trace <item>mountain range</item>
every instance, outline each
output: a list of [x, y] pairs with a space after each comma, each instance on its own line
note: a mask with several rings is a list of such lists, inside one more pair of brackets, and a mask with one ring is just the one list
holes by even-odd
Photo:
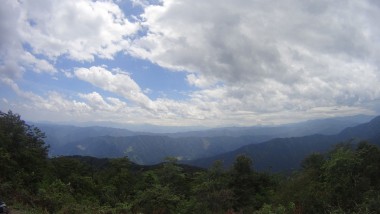
[[348, 140], [354, 137], [376, 141], [379, 137], [380, 125], [375, 123], [376, 119], [364, 124], [373, 117], [364, 115], [357, 116], [334, 118], [308, 121], [304, 122], [279, 126], [231, 127], [197, 131], [172, 133], [156, 133], [131, 131], [126, 129], [95, 126], [89, 127], [80, 127], [63, 125], [43, 124], [34, 124], [47, 134], [46, 143], [50, 145], [50, 156], [73, 155], [83, 155], [97, 157], [120, 157], [127, 156], [133, 161], [139, 164], [157, 164], [169, 156], [175, 157], [187, 164], [203, 167], [208, 167], [216, 160], [222, 160], [227, 168], [238, 154], [245, 154], [251, 157], [257, 170], [268, 170], [275, 171], [290, 170], [298, 167], [301, 160], [307, 155], [313, 152], [324, 152], [331, 148], [336, 143]]
[[279, 138], [258, 144], [253, 144], [244, 146], [236, 150], [215, 156], [186, 162], [188, 164], [200, 167], [209, 167], [217, 160], [221, 160], [225, 167], [231, 166], [238, 155], [245, 155], [250, 157], [253, 161], [254, 168], [259, 171], [270, 171], [275, 172], [286, 171], [290, 171], [299, 167], [302, 160], [309, 155], [313, 153], [324, 153], [332, 149], [337, 143], [350, 143], [355, 144], [363, 140], [371, 143], [380, 145], [380, 116], [370, 121], [370, 122], [347, 128], [335, 135], [324, 135], [318, 134], [301, 137]]

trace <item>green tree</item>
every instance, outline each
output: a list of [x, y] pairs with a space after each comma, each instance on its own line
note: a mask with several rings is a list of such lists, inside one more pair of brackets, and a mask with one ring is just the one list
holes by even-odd
[[248, 157], [243, 155], [239, 155], [236, 159], [231, 170], [230, 175], [231, 176], [230, 181], [230, 186], [234, 194], [234, 201], [233, 208], [237, 211], [248, 211], [253, 209], [257, 204], [255, 200], [257, 192], [257, 187], [255, 181], [255, 177], [252, 168], [252, 160]]
[[[355, 155], [359, 160], [360, 161], [359, 166], [360, 164], [359, 169], [362, 174], [362, 178], [363, 177], [368, 181], [362, 181], [362, 182], [366, 182], [366, 186], [367, 185], [374, 189], [380, 189], [380, 149], [376, 145], [372, 145], [367, 142], [363, 141], [358, 144]], [[363, 183], [361, 184], [364, 185]]]
[[36, 192], [38, 187], [37, 183], [42, 180], [45, 172], [47, 160], [48, 146], [45, 145], [43, 140], [45, 136], [38, 128], [28, 125], [22, 120], [18, 114], [15, 114], [10, 111], [6, 113], [0, 111], [0, 151], [1, 167], [6, 171], [1, 173], [0, 174], [0, 183], [12, 186], [13, 189], [22, 189], [27, 191]]
[[355, 204], [360, 197], [359, 185], [360, 179], [360, 175], [359, 171], [360, 161], [356, 156], [355, 153], [350, 146], [343, 145], [345, 146], [338, 146], [329, 156], [323, 167], [324, 173], [324, 178], [326, 183], [326, 187], [329, 191], [330, 201], [331, 205], [344, 210], [350, 210]]
[[111, 206], [115, 206], [119, 203], [123, 203], [131, 198], [129, 197], [134, 194], [136, 190], [136, 182], [140, 179], [136, 178], [139, 174], [132, 172], [130, 160], [126, 157], [121, 158], [117, 158], [108, 160], [106, 164], [99, 168], [91, 168], [91, 174], [93, 174], [93, 180], [96, 184], [95, 186], [98, 190], [100, 203], [106, 205]]
[[189, 187], [188, 183], [186, 179], [186, 175], [183, 170], [184, 169], [177, 164], [177, 159], [172, 157], [167, 157], [162, 165], [156, 172], [157, 173], [160, 184], [170, 187], [170, 188], [173, 192], [174, 193], [178, 195], [185, 195], [188, 191], [189, 193]]
[[197, 200], [198, 209], [204, 213], [210, 212], [211, 213], [221, 213], [225, 212], [230, 209], [232, 209], [233, 199], [234, 196], [232, 191], [228, 184], [229, 180], [227, 173], [223, 170], [221, 161], [216, 161], [207, 171], [203, 172], [198, 172], [195, 176], [194, 180], [194, 184], [192, 188], [192, 192]]
[[281, 186], [277, 194], [278, 199], [277, 203], [282, 204], [295, 203], [296, 210], [306, 213], [376, 213], [380, 212], [379, 200], [380, 196], [379, 180], [380, 172], [380, 151], [378, 147], [364, 142], [358, 144], [356, 150], [352, 144], [339, 144], [330, 152], [327, 155], [313, 154], [306, 158], [301, 165], [301, 170], [293, 175], [285, 182]]
[[69, 184], [66, 184], [59, 180], [56, 180], [51, 183], [49, 183], [45, 182], [41, 184], [37, 194], [38, 199], [37, 200], [38, 204], [51, 213], [56, 213], [66, 205], [75, 203], [75, 199], [72, 194], [73, 190]]
[[180, 196], [174, 194], [168, 186], [163, 186], [159, 184], [155, 184], [150, 188], [138, 191], [133, 202], [134, 206], [133, 207], [133, 211], [137, 213], [158, 213], [156, 214], [163, 213], [175, 213], [174, 211], [181, 200]]

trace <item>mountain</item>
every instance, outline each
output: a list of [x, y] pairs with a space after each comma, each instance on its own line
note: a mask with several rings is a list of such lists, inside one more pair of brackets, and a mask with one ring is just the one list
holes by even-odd
[[50, 145], [49, 156], [70, 155], [85, 155], [97, 157], [121, 157], [127, 155], [132, 160], [141, 164], [154, 164], [160, 162], [167, 156], [174, 156], [184, 160], [190, 160], [208, 157], [232, 151], [244, 145], [261, 143], [275, 138], [293, 136], [303, 136], [309, 133], [334, 133], [346, 127], [364, 120], [368, 120], [370, 116], [360, 115], [359, 116], [324, 119], [273, 127], [237, 127], [213, 129], [205, 131], [161, 134], [145, 132], [136, 132], [126, 129], [95, 126], [87, 127], [80, 127], [64, 125], [44, 124], [34, 124], [47, 134], [46, 143]]
[[61, 125], [42, 123], [30, 123], [39, 128], [43, 132], [44, 132], [46, 136], [45, 143], [50, 145], [50, 153], [53, 154], [59, 151], [55, 150], [64, 145], [68, 144], [72, 142], [79, 141], [88, 138], [108, 136], [130, 136], [141, 135], [143, 134], [148, 135], [149, 133], [138, 132], [134, 132], [127, 129], [114, 128], [106, 127], [95, 126], [87, 127], [80, 127], [68, 125]]
[[202, 137], [229, 136], [235, 137], [242, 136], [254, 136], [264, 140], [269, 140], [274, 138], [285, 137], [298, 137], [315, 134], [322, 134], [329, 135], [336, 134], [348, 127], [352, 127], [369, 121], [374, 118], [374, 116], [364, 115], [354, 115], [356, 116], [338, 117], [312, 120], [289, 124], [280, 125], [276, 126], [263, 126], [241, 127], [228, 127], [211, 129], [207, 130], [186, 132], [172, 133], [167, 134], [168, 136], [175, 137], [195, 137], [193, 136]]
[[188, 138], [171, 138], [167, 136], [139, 135], [138, 136], [116, 137], [108, 136], [88, 138], [66, 144], [55, 149], [51, 155], [79, 155], [99, 157], [109, 157], [107, 158], [128, 156], [130, 160], [139, 164], [155, 164], [163, 161], [166, 157], [171, 156], [183, 160], [189, 160], [211, 156], [231, 151], [245, 145], [256, 143], [253, 137], [248, 136], [236, 137], [223, 137], [201, 138], [190, 137]]
[[302, 160], [309, 155], [316, 152], [323, 153], [327, 151], [339, 142], [346, 142], [350, 140], [354, 143], [358, 142], [361, 140], [367, 140], [375, 144], [380, 144], [380, 115], [367, 123], [345, 129], [338, 134], [334, 135], [320, 135], [320, 134], [301, 137], [283, 138], [274, 139], [263, 143], [248, 145], [242, 147], [234, 151], [229, 152], [211, 157], [185, 162], [191, 165], [202, 167], [209, 167], [217, 160], [221, 160], [225, 167], [231, 166], [236, 157], [237, 156], [243, 154], [249, 156], [253, 161], [255, 169], [261, 171], [266, 170], [275, 172], [284, 171], [290, 171], [299, 167]]
[[347, 128], [340, 133], [339, 135], [343, 138], [352, 138], [369, 139], [373, 139], [380, 135], [380, 116], [379, 116], [369, 121], [371, 122], [361, 124], [357, 126]]

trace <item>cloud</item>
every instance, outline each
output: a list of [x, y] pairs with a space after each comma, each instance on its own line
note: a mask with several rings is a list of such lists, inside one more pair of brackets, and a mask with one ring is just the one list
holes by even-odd
[[81, 0], [77, 1], [43, 0], [38, 0], [38, 2], [32, 2], [26, 1], [21, 5], [24, 10], [28, 25], [24, 25], [23, 34], [24, 39], [29, 42], [35, 53], [43, 54], [51, 58], [55, 58], [64, 55], [76, 61], [93, 61], [95, 56], [102, 58], [112, 59], [114, 54], [124, 49], [128, 44], [128, 39], [125, 37], [135, 34], [139, 28], [139, 24], [130, 22], [119, 7], [111, 1], [99, 1]]
[[141, 89], [138, 85], [128, 74], [117, 69], [110, 71], [103, 67], [95, 66], [88, 68], [77, 68], [74, 72], [77, 78], [88, 82], [95, 86], [107, 91], [109, 91], [124, 97], [125, 98], [142, 107], [150, 109], [154, 109], [155, 107], [150, 99], [143, 93]]
[[23, 117], [29, 120], [68, 121], [84, 122], [89, 121], [110, 121], [122, 123], [134, 123], [136, 124], [147, 123], [159, 125], [188, 125], [211, 126], [234, 125], [270, 124], [287, 123], [296, 120], [302, 120], [330, 115], [350, 115], [360, 113], [371, 114], [372, 112], [365, 108], [358, 106], [322, 107], [317, 107], [297, 112], [284, 110], [280, 111], [268, 111], [261, 113], [256, 113], [250, 109], [241, 108], [242, 104], [238, 97], [225, 100], [222, 99], [228, 91], [224, 88], [202, 90], [192, 94], [190, 100], [180, 101], [160, 98], [154, 101], [154, 105], [159, 107], [155, 111], [135, 105], [130, 105], [124, 101], [114, 97], [106, 97], [98, 92], [84, 93], [79, 93], [77, 98], [69, 97], [55, 91], [48, 91], [42, 95], [38, 95], [32, 92], [23, 90], [11, 79], [6, 80], [2, 79], [2, 83], [8, 85], [18, 96], [22, 101], [9, 100], [3, 101], [3, 108], [8, 107], [15, 111], [22, 113]]
[[80, 97], [85, 100], [90, 107], [95, 111], [108, 112], [121, 112], [129, 107], [128, 106], [125, 102], [124, 102], [117, 98], [107, 97], [106, 100], [100, 94], [96, 92], [91, 92], [93, 93], [85, 94], [79, 94], [79, 98]]
[[110, 108], [109, 104], [105, 102], [105, 101], [102, 96], [99, 93], [95, 92], [91, 92], [93, 93], [85, 94], [79, 94], [80, 97], [88, 101], [93, 108], [98, 109], [106, 109]]
[[151, 100], [141, 89], [137, 83], [131, 78], [129, 74], [118, 69], [109, 70], [104, 66], [94, 66], [89, 68], [78, 68], [73, 72], [77, 78], [90, 83], [99, 88], [106, 91], [111, 92], [128, 100], [131, 105], [129, 105], [119, 100], [115, 100], [115, 98], [108, 98], [108, 102], [105, 101], [100, 94], [95, 92], [88, 94], [80, 94], [80, 97], [86, 100], [89, 105], [94, 109], [99, 110], [101, 109], [114, 112], [116, 109], [110, 106], [110, 102], [117, 104], [119, 111], [127, 111], [139, 109], [140, 114], [145, 115], [147, 120], [153, 121], [157, 119], [171, 121], [181, 119], [200, 120], [209, 119], [217, 116], [221, 116], [221, 112], [220, 107], [226, 107], [218, 105], [219, 99], [211, 101], [206, 99], [213, 96], [212, 92], [202, 97], [196, 97], [180, 101], [164, 98], [159, 98], [155, 100]]
[[65, 76], [65, 77], [70, 79], [74, 78], [74, 74], [71, 72], [67, 70], [62, 70], [62, 72]]
[[213, 85], [218, 81], [214, 80], [213, 82], [210, 78], [211, 77], [207, 78], [206, 79], [203, 75], [191, 73], [187, 75], [186, 79], [189, 84], [195, 86], [199, 88], [205, 88], [209, 87]]
[[56, 70], [53, 65], [52, 65], [46, 60], [37, 58], [29, 52], [24, 52], [24, 54], [20, 56], [21, 64], [25, 64], [25, 66], [30, 66], [31, 70], [32, 70], [38, 73], [43, 72], [55, 73], [56, 71]]
[[11, 101], [4, 98], [1, 99], [3, 103], [2, 108], [8, 108], [23, 114], [23, 117], [29, 120], [44, 121], [77, 121], [87, 122], [87, 121], [91, 120], [138, 123], [143, 118], [149, 118], [145, 110], [138, 107], [129, 106], [124, 102], [117, 98], [109, 97], [104, 98], [103, 96], [96, 92], [85, 94], [79, 93], [77, 99], [65, 95], [55, 91], [50, 91], [46, 92], [42, 95], [39, 95], [33, 92], [21, 89], [16, 82], [11, 79], [2, 78], [0, 82], [5, 85], [9, 86], [21, 100], [13, 99]]
[[131, 0], [132, 4], [135, 6], [145, 7], [149, 6], [149, 1], [147, 0]]
[[191, 95], [196, 99], [216, 106], [219, 110], [232, 109], [251, 112], [255, 114], [269, 112], [304, 111], [321, 107], [345, 106], [352, 107], [380, 98], [380, 90], [377, 86], [380, 79], [379, 62], [380, 44], [378, 40], [380, 27], [376, 23], [380, 15], [380, 8], [373, 5], [371, 1], [345, 2], [288, 0], [284, 1], [216, 1], [164, 0], [161, 5], [151, 5], [146, 7], [142, 16], [142, 25], [147, 31], [146, 35], [133, 41], [129, 51], [134, 56], [149, 60], [169, 69], [188, 72], [187, 82], [202, 89]]
[[54, 91], [47, 92], [44, 96], [38, 95], [30, 91], [25, 91], [20, 88], [17, 83], [10, 79], [4, 79], [1, 79], [1, 83], [2, 82], [10, 87], [17, 95], [23, 99], [22, 108], [32, 110], [38, 109], [41, 113], [41, 109], [44, 112], [48, 111], [51, 112], [55, 112], [59, 114], [65, 114], [71, 116], [80, 114], [89, 111], [90, 107], [86, 103], [75, 100], [68, 99], [63, 95]]
[[[143, 13], [130, 20], [117, 4], [121, 1], [93, 1], [89, 0], [67, 1], [53, 0], [17, 1], [5, 0], [0, 11], [0, 81], [14, 90], [19, 97], [29, 100], [34, 108], [47, 109], [52, 112], [66, 111], [86, 115], [94, 114], [98, 118], [117, 120], [150, 122], [155, 124], [204, 125], [269, 123], [273, 121], [282, 122], [328, 115], [332, 116], [363, 113], [373, 113], [374, 105], [380, 98], [380, 69], [380, 27], [378, 23], [380, 16], [380, 5], [374, 0], [352, 1], [308, 1], [300, 0], [244, 1], [211, 0], [207, 1], [171, 0], [150, 1], [142, 0], [132, 0], [132, 5], [139, 6]], [[113, 69], [98, 64], [113, 63], [114, 55], [120, 52], [125, 53], [125, 57], [135, 57], [144, 59], [175, 72], [184, 72], [188, 84], [193, 87], [181, 101], [162, 96], [153, 100], [149, 96], [149, 89], [142, 88], [133, 80], [132, 75], [122, 71], [129, 68]], [[54, 91], [39, 95], [20, 89], [14, 80], [22, 77], [24, 72], [32, 71], [55, 74], [60, 69], [67, 80], [75, 83], [77, 79], [87, 82], [96, 87], [89, 90], [78, 91], [75, 98]], [[54, 67], [63, 60], [85, 62], [77, 68], [65, 70]], [[112, 67], [120, 66], [115, 63]]]
[[0, 38], [0, 78], [20, 78], [25, 70], [28, 69], [37, 72], [55, 73], [57, 71], [52, 64], [47, 60], [38, 58], [28, 51], [24, 49], [23, 44], [25, 41], [22, 37], [22, 29], [24, 21], [24, 13], [19, 2], [17, 1], [2, 1], [2, 6], [0, 9], [0, 31], [2, 32]]
[[94, 61], [95, 57], [110, 59], [118, 52], [125, 49], [129, 44], [128, 36], [135, 34], [139, 28], [139, 24], [130, 22], [124, 15], [123, 11], [116, 4], [111, 1], [94, 1], [88, 0], [68, 1], [52, 0], [20, 1], [4, 0], [0, 9], [0, 31], [2, 32], [0, 36], [0, 75], [4, 77], [13, 79], [22, 77], [23, 73], [26, 71], [44, 72], [52, 74], [57, 72], [54, 65], [58, 57], [65, 57], [75, 61]]

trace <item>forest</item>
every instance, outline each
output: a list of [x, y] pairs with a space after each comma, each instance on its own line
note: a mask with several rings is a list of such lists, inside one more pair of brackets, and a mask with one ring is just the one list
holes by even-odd
[[133, 163], [127, 157], [110, 159], [79, 156], [48, 157], [49, 148], [44, 141], [45, 135], [36, 127], [28, 125], [20, 116], [9, 111], [0, 113], [0, 198], [5, 201], [10, 209], [22, 213], [150, 213], [158, 214], [171, 213], [250, 213], [258, 214], [329, 213], [380, 213], [380, 148], [364, 141], [357, 144], [343, 143], [338, 144], [326, 153], [313, 153], [302, 161], [300, 169], [287, 174], [273, 173], [269, 171], [258, 171], [253, 168], [253, 160], [243, 155], [237, 156], [232, 166], [226, 170], [220, 161], [215, 161], [213, 165], [206, 169], [180, 164], [172, 157], [167, 157], [163, 163], [149, 166], [144, 166]]

